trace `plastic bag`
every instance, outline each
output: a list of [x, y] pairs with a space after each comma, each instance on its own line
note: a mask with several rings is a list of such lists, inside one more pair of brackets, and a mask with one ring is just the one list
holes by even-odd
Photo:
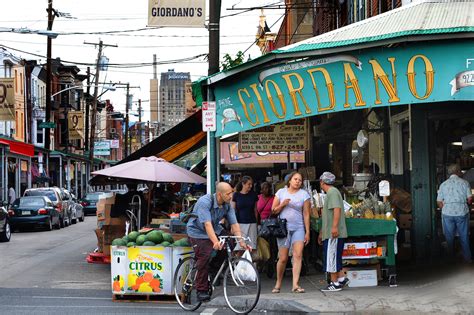
[[235, 272], [235, 276], [244, 281], [255, 281], [257, 276], [257, 275], [254, 268], [253, 268], [251, 255], [249, 251], [247, 250], [246, 250], [243, 255], [242, 257], [247, 259], [249, 261], [242, 260], [238, 263], [234, 271]]
[[262, 237], [257, 237], [257, 251], [259, 260], [265, 262], [269, 260], [270, 258], [270, 246], [267, 240], [266, 240]]

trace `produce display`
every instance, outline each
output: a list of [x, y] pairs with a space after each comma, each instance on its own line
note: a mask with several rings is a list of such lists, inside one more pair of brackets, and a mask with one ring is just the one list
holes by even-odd
[[380, 202], [374, 194], [370, 193], [369, 197], [362, 200], [363, 201], [357, 202], [353, 201], [351, 204], [351, 208], [345, 211], [346, 218], [357, 218], [374, 219], [389, 220], [393, 220], [393, 211], [390, 202]]
[[121, 238], [117, 238], [112, 241], [112, 245], [117, 246], [125, 246], [129, 247], [138, 246], [156, 246], [158, 245], [166, 247], [185, 247], [190, 246], [187, 237], [176, 241], [175, 242], [171, 234], [164, 232], [160, 230], [152, 230], [145, 232], [138, 232], [134, 231], [126, 235]]

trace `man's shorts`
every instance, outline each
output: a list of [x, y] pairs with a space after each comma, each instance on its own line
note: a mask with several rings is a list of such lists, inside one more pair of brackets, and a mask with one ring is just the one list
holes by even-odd
[[332, 239], [327, 239], [323, 241], [323, 270], [326, 272], [333, 273], [338, 272], [342, 270], [342, 254], [344, 246], [345, 239], [337, 238], [330, 238]]

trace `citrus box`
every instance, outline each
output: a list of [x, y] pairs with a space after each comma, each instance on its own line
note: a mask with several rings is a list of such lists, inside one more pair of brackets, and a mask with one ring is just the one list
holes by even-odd
[[377, 257], [377, 242], [358, 242], [354, 243], [345, 243], [342, 256], [343, 259], [361, 259], [372, 258]]

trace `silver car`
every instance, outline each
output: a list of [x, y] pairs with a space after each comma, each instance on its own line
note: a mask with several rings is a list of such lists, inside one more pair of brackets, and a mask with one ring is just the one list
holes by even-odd
[[73, 201], [72, 208], [72, 221], [70, 221], [74, 224], [78, 222], [76, 221], [83, 222], [84, 220], [85, 215], [84, 212], [83, 207], [78, 201], [74, 194], [71, 193], [72, 201]]

